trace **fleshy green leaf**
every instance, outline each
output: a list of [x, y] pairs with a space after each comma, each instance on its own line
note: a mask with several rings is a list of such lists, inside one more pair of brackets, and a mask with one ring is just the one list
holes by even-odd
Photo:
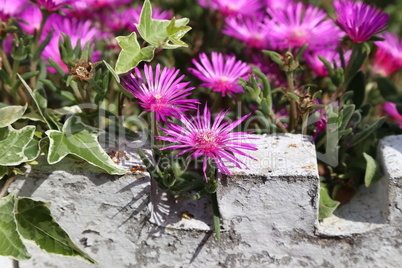
[[369, 155], [368, 154], [363, 152], [363, 155], [366, 161], [366, 166], [364, 182], [367, 187], [373, 184], [378, 181], [381, 177], [381, 176], [379, 173], [379, 166], [377, 162]]
[[402, 102], [402, 97], [398, 90], [394, 84], [390, 79], [381, 77], [376, 80], [377, 84], [383, 98], [388, 101], [395, 102]]
[[20, 164], [29, 160], [28, 156], [25, 155], [25, 151], [33, 138], [35, 130], [35, 126], [27, 126], [19, 130], [15, 130], [12, 126], [8, 126], [8, 128], [4, 128], [0, 129], [0, 135], [3, 139], [0, 142], [0, 165], [7, 166], [15, 166]]
[[362, 130], [355, 135], [353, 137], [350, 141], [350, 146], [353, 146], [359, 143], [368, 137], [372, 132], [381, 127], [384, 122], [386, 121], [386, 117], [381, 117], [380, 119], [376, 121], [371, 125], [365, 129]]
[[0, 109], [0, 128], [6, 127], [6, 126], [10, 125], [22, 117], [25, 112], [27, 108], [27, 105], [23, 106], [8, 106], [1, 108]]
[[362, 105], [365, 98], [365, 88], [366, 84], [365, 77], [364, 73], [360, 70], [352, 79], [348, 85], [347, 88], [348, 91], [352, 91], [354, 92], [353, 97], [353, 102], [356, 106], [356, 108], [358, 108]]
[[17, 198], [17, 209], [15, 216], [18, 226], [18, 230], [22, 237], [25, 239], [35, 242], [41, 249], [50, 253], [68, 256], [78, 256], [93, 264], [98, 264], [93, 259], [74, 244], [68, 235], [53, 218], [47, 204], [41, 201], [36, 201], [29, 198]]
[[0, 255], [5, 256], [9, 256], [14, 258], [18, 260], [26, 260], [31, 257], [27, 251], [23, 243], [17, 230], [17, 226], [14, 214], [14, 204], [15, 202], [14, 195], [10, 194], [10, 195], [0, 199]]
[[111, 67], [104, 59], [103, 62], [107, 68], [111, 73], [115, 79], [116, 81], [116, 82], [120, 83], [120, 79], [118, 75], [114, 70], [113, 67]]
[[320, 188], [320, 192], [319, 211], [319, 220], [329, 217], [333, 214], [334, 210], [339, 206], [340, 202], [334, 200], [330, 197], [329, 192], [325, 184], [321, 183]]
[[119, 55], [116, 64], [116, 73], [119, 74], [125, 73], [129, 71], [134, 68], [142, 61], [150, 62], [154, 56], [154, 52], [156, 48], [155, 46], [149, 46], [142, 48], [140, 48], [135, 31], [128, 36], [120, 36], [115, 38], [122, 49]]
[[62, 131], [50, 130], [46, 132], [50, 140], [48, 156], [48, 160], [49, 164], [54, 164], [60, 161], [69, 154], [77, 156], [85, 160], [89, 163], [105, 170], [110, 174], [117, 174], [121, 175], [126, 173], [126, 171], [117, 167], [107, 154], [104, 151], [98, 142], [97, 137], [98, 135], [88, 126], [82, 123], [78, 117], [70, 117], [64, 124]]
[[[146, 0], [144, 3], [140, 17], [139, 23], [137, 27], [141, 37], [146, 41], [156, 47], [162, 47], [166, 49], [171, 49], [184, 46], [187, 47], [187, 44], [186, 44], [180, 40], [192, 27], [186, 26], [190, 20], [188, 18], [184, 18], [176, 20], [174, 17], [172, 20], [160, 20], [152, 19], [152, 7], [150, 1]], [[173, 44], [166, 43], [169, 41], [173, 43]]]

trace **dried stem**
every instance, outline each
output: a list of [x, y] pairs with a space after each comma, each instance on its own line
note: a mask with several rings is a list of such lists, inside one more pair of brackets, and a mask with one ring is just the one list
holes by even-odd
[[16, 175], [14, 174], [8, 178], [5, 183], [0, 192], [0, 198], [1, 198], [7, 195], [8, 191], [8, 189], [10, 186], [14, 181], [16, 177]]

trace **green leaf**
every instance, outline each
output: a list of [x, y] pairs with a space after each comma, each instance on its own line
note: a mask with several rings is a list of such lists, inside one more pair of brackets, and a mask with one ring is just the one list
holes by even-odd
[[66, 120], [62, 130], [63, 131], [51, 130], [46, 131], [50, 141], [49, 147], [48, 158], [49, 164], [54, 164], [60, 161], [69, 154], [77, 156], [85, 160], [89, 163], [105, 170], [110, 174], [116, 174], [121, 175], [126, 173], [126, 171], [117, 167], [114, 163], [101, 147], [97, 139], [97, 134], [88, 126], [82, 123], [80, 119], [76, 117], [71, 117]]
[[393, 102], [402, 102], [402, 97], [398, 90], [394, 84], [390, 79], [381, 77], [376, 80], [377, 84], [383, 98], [388, 101]]
[[0, 181], [6, 174], [7, 176], [8, 171], [8, 167], [4, 166], [0, 166]]
[[22, 117], [25, 112], [27, 108], [27, 105], [23, 106], [8, 106], [1, 108], [0, 109], [0, 128], [2, 128], [10, 125]]
[[347, 89], [348, 91], [352, 91], [354, 92], [353, 97], [353, 102], [356, 106], [358, 108], [362, 105], [365, 98], [365, 88], [366, 84], [365, 77], [362, 71], [359, 71], [353, 78], [349, 84], [348, 83]]
[[[146, 41], [152, 45], [156, 47], [162, 47], [166, 49], [171, 49], [184, 46], [187, 47], [187, 44], [179, 40], [192, 28], [184, 25], [188, 24], [189, 20], [188, 18], [184, 18], [176, 20], [174, 17], [172, 20], [160, 20], [152, 19], [152, 7], [150, 1], [146, 0], [144, 4], [141, 12], [139, 24], [136, 26], [139, 32], [141, 37]], [[168, 41], [172, 42], [174, 44], [169, 44]]]
[[380, 173], [379, 172], [379, 166], [377, 162], [369, 155], [367, 153], [363, 152], [363, 155], [366, 161], [366, 166], [364, 182], [367, 187], [373, 184], [378, 181], [381, 177]]
[[328, 187], [327, 189], [326, 184], [321, 183], [320, 186], [320, 192], [319, 211], [319, 220], [326, 218], [331, 216], [335, 210], [340, 204], [341, 203], [337, 201], [332, 199], [329, 194]]
[[54, 220], [46, 203], [28, 198], [18, 198], [17, 200], [15, 217], [18, 225], [18, 230], [22, 237], [25, 239], [35, 242], [41, 249], [50, 253], [67, 256], [78, 256], [93, 264], [98, 264], [91, 257], [75, 245], [67, 234], [58, 223]]
[[104, 59], [103, 62], [106, 66], [107, 68], [111, 73], [115, 79], [117, 83], [120, 83], [120, 79], [118, 75], [114, 70], [113, 67], [111, 67]]
[[149, 46], [142, 48], [140, 48], [135, 31], [128, 36], [122, 36], [116, 37], [117, 42], [122, 49], [118, 57], [116, 64], [116, 68], [115, 72], [118, 74], [126, 73], [127, 72], [134, 68], [142, 61], [150, 62], [154, 56], [154, 52], [156, 48], [155, 46]]
[[26, 88], [29, 93], [33, 99], [38, 109], [39, 114], [40, 114], [43, 119], [47, 124], [50, 130], [51, 129], [59, 129], [59, 123], [51, 119], [48, 114], [46, 110], [47, 108], [47, 100], [44, 89], [37, 89], [33, 91], [23, 78], [18, 74], [17, 75]]
[[34, 160], [38, 157], [40, 153], [39, 142], [37, 139], [31, 139], [24, 151], [24, 154], [27, 159], [25, 162], [29, 162]]
[[[172, 49], [180, 47], [188, 47], [188, 45], [184, 42], [180, 40], [187, 32], [191, 30], [191, 27], [187, 26], [176, 26], [176, 20], [177, 19], [173, 18], [172, 19], [166, 29], [167, 29], [168, 39], [174, 44], [165, 43], [164, 47], [162, 48], [168, 49]], [[183, 21], [186, 25], [189, 21], [188, 19], [187, 22]]]
[[8, 128], [4, 128], [0, 129], [0, 135], [3, 139], [0, 142], [0, 165], [7, 166], [15, 166], [27, 161], [30, 159], [25, 155], [25, 151], [33, 138], [35, 130], [35, 126], [27, 126], [19, 130], [15, 130], [12, 126], [8, 126]]
[[5, 256], [9, 256], [14, 258], [18, 260], [28, 260], [31, 256], [27, 251], [23, 243], [17, 230], [17, 226], [16, 221], [14, 214], [14, 206], [15, 202], [14, 195], [10, 194], [10, 195], [0, 199], [0, 255]]
[[353, 146], [359, 143], [368, 137], [372, 132], [381, 127], [384, 122], [386, 121], [386, 117], [383, 117], [381, 118], [365, 129], [364, 129], [356, 134], [350, 141], [350, 146]]

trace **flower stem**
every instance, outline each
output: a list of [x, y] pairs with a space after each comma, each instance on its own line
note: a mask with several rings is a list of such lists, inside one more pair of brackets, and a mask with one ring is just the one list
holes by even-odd
[[220, 213], [217, 199], [217, 195], [215, 191], [214, 193], [210, 194], [211, 198], [213, 213], [213, 220], [214, 230], [216, 237], [216, 238], [219, 243], [221, 238], [220, 227]]
[[[288, 129], [290, 133], [291, 132], [296, 129], [297, 121], [297, 113], [296, 104], [295, 100], [291, 99], [290, 100], [290, 120]], [[294, 80], [293, 73], [291, 70], [290, 72], [286, 72], [288, 87], [289, 92], [294, 94], [294, 89], [295, 91], [294, 84]]]

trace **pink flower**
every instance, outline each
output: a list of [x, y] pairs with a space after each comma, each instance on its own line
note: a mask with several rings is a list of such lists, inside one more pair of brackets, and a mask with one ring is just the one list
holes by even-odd
[[19, 24], [23, 31], [24, 31], [29, 34], [33, 35], [36, 29], [37, 32], [39, 30], [42, 19], [42, 13], [40, 9], [37, 5], [30, 3], [28, 5], [27, 3], [27, 8], [18, 15], [16, 17], [24, 21], [19, 21]]
[[[326, 49], [310, 52], [312, 53], [305, 53], [304, 56], [304, 60], [305, 58], [307, 64], [313, 69], [314, 73], [318, 76], [322, 76], [324, 77], [329, 75], [327, 69], [324, 64], [319, 58], [319, 56], [323, 57], [325, 59], [330, 62], [332, 67], [336, 66], [338, 69], [342, 68], [341, 60], [340, 55], [336, 48], [331, 48], [333, 49]], [[345, 63], [347, 65], [349, 61], [351, 55], [351, 51], [348, 51], [344, 53]]]
[[384, 112], [388, 115], [390, 120], [398, 124], [401, 129], [402, 129], [402, 116], [398, 111], [395, 103], [387, 101], [385, 103], [384, 101], [383, 108], [382, 106]]
[[190, 152], [193, 159], [203, 157], [203, 170], [205, 178], [207, 179], [206, 171], [208, 164], [208, 160], [212, 159], [221, 173], [231, 176], [229, 169], [225, 166], [225, 160], [235, 164], [238, 168], [247, 167], [247, 165], [234, 155], [234, 153], [255, 159], [241, 150], [257, 150], [257, 146], [249, 143], [244, 143], [244, 139], [253, 139], [248, 133], [240, 132], [230, 132], [249, 116], [249, 114], [231, 123], [227, 122], [222, 123], [228, 111], [221, 111], [212, 123], [211, 118], [211, 114], [206, 105], [202, 117], [199, 109], [197, 113], [197, 117], [183, 117], [180, 119], [184, 126], [182, 126], [167, 122], [168, 129], [161, 128], [167, 136], [156, 137], [158, 139], [179, 144], [163, 148], [162, 150], [170, 149], [171, 150], [178, 149], [182, 150], [177, 156]]
[[[47, 61], [49, 57], [50, 58], [60, 65], [66, 73], [68, 72], [68, 68], [66, 64], [63, 63], [59, 49], [59, 38], [62, 37], [61, 33], [64, 33], [70, 37], [73, 49], [77, 44], [80, 39], [82, 49], [87, 41], [91, 41], [93, 42], [97, 39], [103, 38], [105, 35], [96, 28], [91, 26], [92, 22], [88, 20], [80, 20], [76, 18], [63, 17], [57, 14], [53, 14], [47, 19], [43, 34], [41, 38], [44, 39], [49, 33], [52, 29], [54, 31], [52, 38], [42, 53], [42, 57]], [[55, 69], [52, 67], [48, 67], [48, 71], [55, 73]]]
[[335, 9], [337, 16], [336, 23], [342, 28], [351, 39], [354, 43], [360, 42], [364, 42], [370, 39], [374, 35], [384, 31], [387, 26], [387, 22], [390, 16], [384, 13], [378, 9], [362, 2], [355, 2], [348, 0], [338, 0], [334, 2]]
[[382, 41], [375, 42], [377, 47], [377, 51], [376, 51], [372, 68], [373, 73], [378, 74], [384, 76], [389, 76], [394, 72], [402, 68], [402, 40], [398, 38], [397, 34], [389, 33], [383, 33], [385, 34], [378, 35], [386, 40]]
[[263, 0], [264, 3], [266, 8], [267, 8], [268, 13], [270, 13], [270, 11], [285, 10], [287, 9], [288, 5], [292, 4], [296, 1], [292, 0]]
[[239, 77], [246, 78], [251, 69], [248, 65], [240, 60], [236, 61], [235, 56], [230, 56], [215, 52], [212, 52], [211, 62], [205, 53], [199, 54], [200, 62], [197, 62], [194, 58], [192, 62], [197, 68], [189, 68], [189, 71], [198, 78], [205, 82], [200, 85], [213, 89], [211, 91], [220, 92], [222, 96], [226, 96], [226, 94], [233, 96], [238, 93], [243, 92], [243, 88], [237, 84]]
[[21, 12], [25, 9], [25, 5], [26, 5], [30, 2], [27, 0], [0, 0], [0, 21], [5, 21]]
[[267, 47], [268, 41], [266, 35], [266, 28], [262, 25], [263, 15], [258, 17], [227, 17], [225, 21], [226, 23], [222, 33], [233, 37], [245, 43], [246, 46], [252, 48], [263, 49]]
[[143, 76], [138, 68], [134, 69], [135, 74], [131, 73], [124, 79], [123, 77], [123, 86], [137, 98], [140, 100], [139, 104], [148, 111], [155, 112], [157, 121], [166, 121], [169, 116], [180, 118], [182, 113], [191, 109], [195, 109], [197, 104], [199, 104], [198, 100], [194, 99], [186, 99], [185, 97], [189, 96], [194, 87], [190, 87], [186, 88], [190, 82], [182, 82], [184, 75], [178, 77], [179, 71], [174, 68], [170, 69], [165, 67], [162, 71], [160, 65], [158, 64], [154, 73], [151, 66], [147, 65], [144, 66], [144, 74]]
[[331, 20], [327, 20], [327, 14], [322, 10], [314, 6], [304, 6], [304, 4], [299, 2], [295, 4], [289, 3], [286, 10], [271, 10], [270, 14], [272, 18], [267, 18], [265, 22], [268, 39], [274, 49], [291, 49], [298, 48], [308, 43], [307, 50], [314, 50], [325, 47], [332, 46], [337, 46], [340, 42], [340, 38], [344, 35], [341, 31]]
[[61, 8], [62, 6], [69, 5], [74, 0], [34, 0], [34, 2], [43, 7], [47, 10], [50, 11], [55, 11]]
[[205, 1], [200, 1], [202, 6], [206, 5], [213, 9], [217, 10], [224, 16], [236, 16], [240, 15], [245, 16], [249, 16], [251, 17], [256, 15], [256, 13], [260, 13], [262, 9], [262, 5], [260, 0], [211, 0], [209, 5], [207, 0], [203, 0]]

